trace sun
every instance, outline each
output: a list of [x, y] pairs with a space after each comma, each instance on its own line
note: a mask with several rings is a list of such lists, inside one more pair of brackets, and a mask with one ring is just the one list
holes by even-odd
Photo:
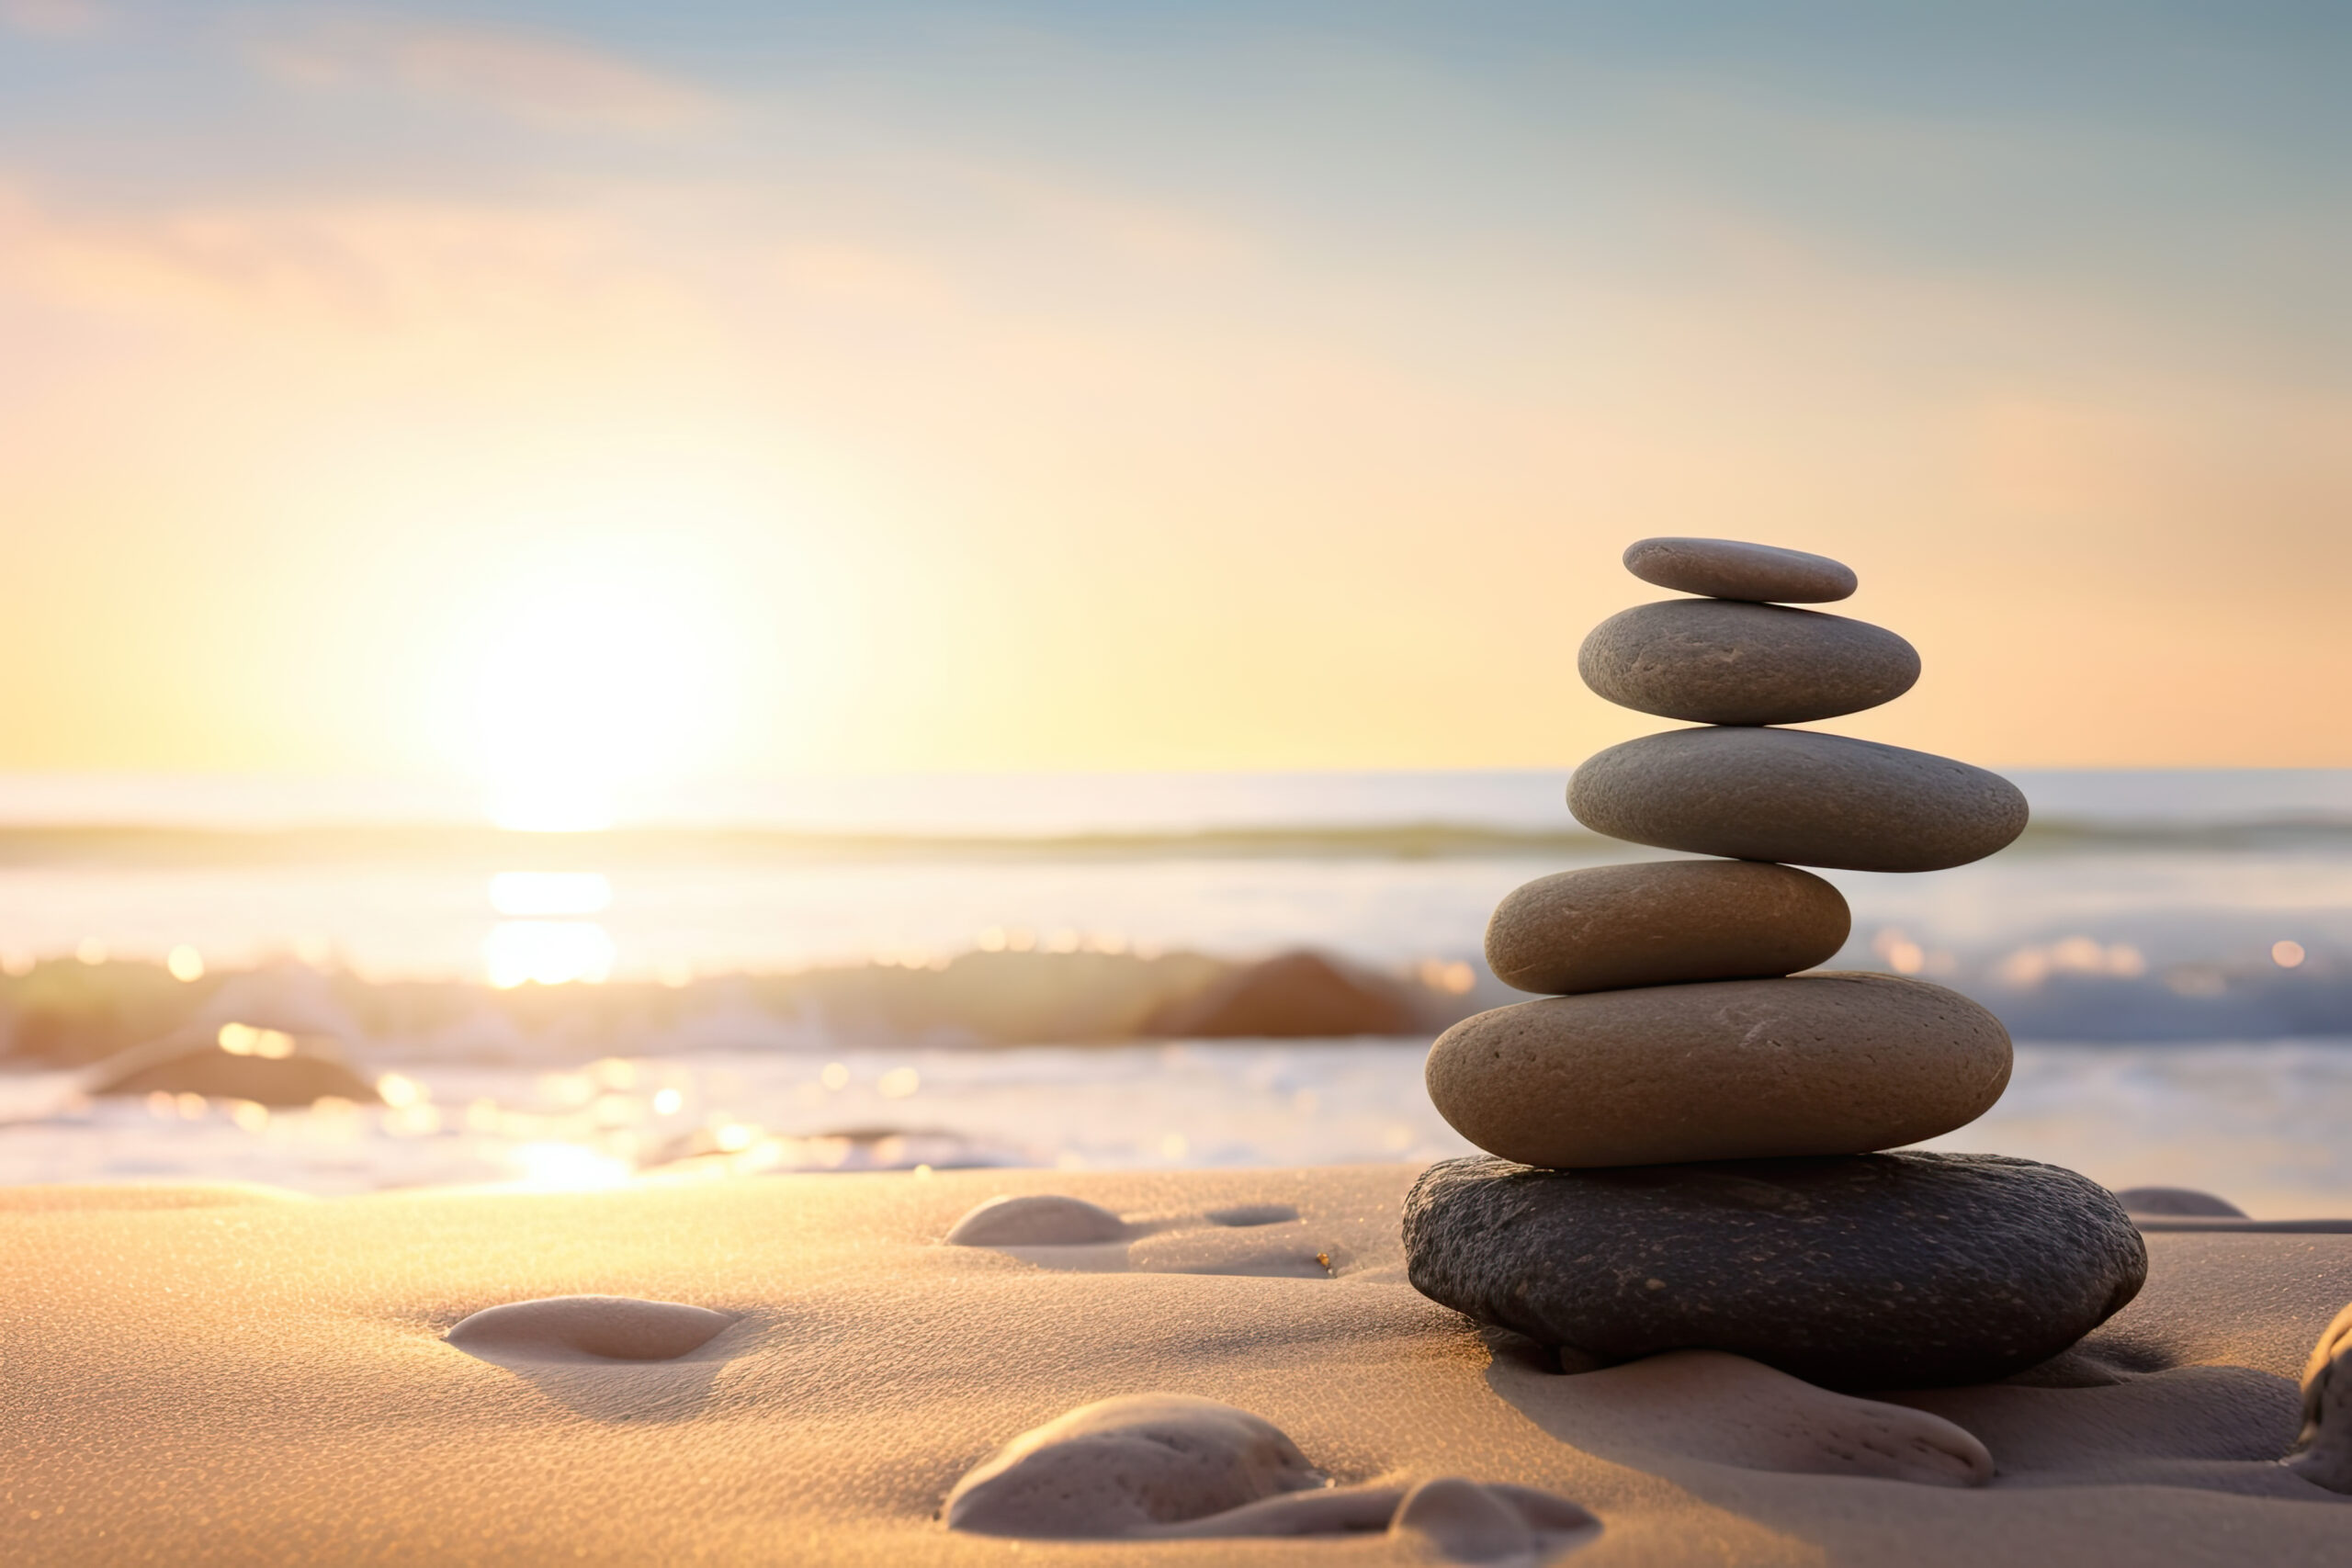
[[646, 546], [580, 545], [517, 572], [500, 607], [475, 680], [475, 712], [491, 819], [509, 829], [548, 832], [593, 831], [611, 827], [630, 795], [690, 771], [728, 727], [727, 672], [715, 643], [716, 623], [707, 585], [680, 563]]

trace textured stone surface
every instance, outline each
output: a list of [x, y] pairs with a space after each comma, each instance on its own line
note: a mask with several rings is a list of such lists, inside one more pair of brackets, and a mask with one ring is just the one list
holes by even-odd
[[2319, 1337], [2301, 1383], [2303, 1427], [2286, 1462], [2289, 1468], [2315, 1484], [2338, 1493], [2352, 1494], [2352, 1306], [2346, 1307]]
[[2110, 1192], [2070, 1170], [2000, 1156], [1912, 1154], [1549, 1172], [1482, 1156], [1438, 1162], [1420, 1176], [1404, 1205], [1403, 1234], [1411, 1283], [1437, 1302], [1545, 1343], [1611, 1361], [1687, 1348], [1729, 1350], [1830, 1387], [1888, 1388], [1987, 1382], [2021, 1371], [2062, 1351], [2132, 1299], [2146, 1275], [2145, 1247]]
[[1480, 1149], [1531, 1165], [1581, 1168], [1871, 1152], [1917, 1142], [1965, 1125], [1996, 1101], [2011, 1072], [2011, 1042], [1995, 1015], [1955, 992], [1921, 981], [1871, 973], [1641, 987], [1552, 998], [1491, 1010], [1452, 1027], [1434, 1043], [1424, 1071], [1431, 1100], [1448, 1122]]
[[1111, 1537], [1224, 1513], [1269, 1497], [1323, 1487], [1325, 1479], [1284, 1433], [1250, 1412], [1193, 1395], [1147, 1393], [1107, 1399], [1077, 1409], [1018, 1437], [957, 1483], [945, 1503], [947, 1527], [983, 1534], [1041, 1538]]
[[686, 1303], [607, 1295], [568, 1295], [503, 1303], [475, 1312], [453, 1326], [444, 1337], [447, 1343], [478, 1357], [503, 1364], [560, 1361], [651, 1361], [674, 1359], [700, 1348], [737, 1321], [736, 1315]]
[[1662, 848], [1744, 859], [1883, 872], [1924, 872], [1961, 865], [1996, 852], [2022, 833], [2030, 815], [2023, 794], [1998, 774], [1940, 756], [1839, 736], [1772, 728], [1706, 728], [1663, 732], [1609, 748], [1583, 762], [1571, 778], [1566, 799], [1575, 818], [1595, 832]]
[[1859, 582], [1851, 569], [1826, 557], [1777, 547], [1730, 540], [1680, 536], [1663, 536], [1642, 539], [1628, 547], [1623, 558], [1626, 569], [1642, 581], [1674, 591], [1731, 600], [1790, 603], [1818, 603], [1842, 600], [1853, 593]]
[[1706, 980], [1783, 976], [1826, 963], [1848, 939], [1851, 918], [1844, 898], [1830, 883], [1791, 867], [1737, 860], [1655, 862], [1591, 867], [1548, 874], [1516, 888], [1498, 904], [1487, 928], [1485, 948], [1488, 966], [1506, 984], [1532, 993], [1566, 994]]
[[1799, 723], [1829, 718], [1874, 707], [1900, 696], [1916, 682], [1921, 668], [1917, 651], [1898, 635], [1865, 622], [1806, 610], [1711, 599], [1681, 599], [1635, 606], [1610, 617], [1589, 633], [1579, 650], [1578, 671], [1589, 689], [1611, 702], [1645, 713], [1699, 723], [1746, 726]]

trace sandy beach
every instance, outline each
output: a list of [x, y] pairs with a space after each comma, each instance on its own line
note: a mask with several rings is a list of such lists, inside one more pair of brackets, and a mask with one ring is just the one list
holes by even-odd
[[[315, 1201], [233, 1187], [5, 1190], [3, 1557], [40, 1563], [670, 1562], [1406, 1562], [1427, 1555], [1427, 1541], [1368, 1529], [1298, 1539], [1045, 1542], [949, 1530], [940, 1516], [950, 1489], [1010, 1439], [1091, 1401], [1151, 1393], [1205, 1396], [1272, 1421], [1338, 1487], [1449, 1476], [1541, 1489], [1599, 1517], [1557, 1555], [1584, 1563], [2341, 1562], [2352, 1546], [2352, 1503], [2278, 1467], [2298, 1427], [2296, 1382], [2319, 1332], [2352, 1293], [2352, 1235], [2155, 1231], [2143, 1294], [2061, 1362], [2005, 1384], [1855, 1400], [1727, 1357], [1675, 1357], [1571, 1377], [1417, 1294], [1404, 1280], [1396, 1219], [1411, 1168], [1125, 1175], [981, 1172], [674, 1181], [582, 1196], [452, 1191]], [[581, 1293], [684, 1303], [730, 1316], [716, 1337], [670, 1360], [612, 1360], [527, 1334], [462, 1350], [443, 1336], [486, 1307]], [[957, 1217], [996, 1194], [1067, 1193], [1120, 1214], [1126, 1239], [1052, 1248], [943, 1246]], [[1980, 1440], [1995, 1472], [1984, 1486], [1957, 1485], [1969, 1461], [1946, 1420]]]

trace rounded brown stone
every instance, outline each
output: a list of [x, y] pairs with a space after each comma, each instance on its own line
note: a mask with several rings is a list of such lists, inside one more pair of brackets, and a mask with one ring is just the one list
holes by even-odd
[[1594, 628], [1579, 649], [1578, 670], [1588, 687], [1611, 702], [1648, 714], [1707, 724], [1749, 726], [1803, 723], [1860, 711], [1900, 697], [1917, 681], [1921, 664], [1915, 649], [1898, 635], [1865, 622], [1802, 609], [1713, 599], [1679, 599], [1636, 606], [1613, 615]]
[[1778, 547], [1733, 540], [1677, 536], [1642, 538], [1627, 547], [1623, 558], [1625, 568], [1635, 577], [1662, 588], [1722, 599], [1784, 603], [1819, 603], [1843, 600], [1854, 593], [1859, 582], [1852, 570], [1829, 558]]
[[1918, 1142], [1972, 1122], [1997, 1100], [2010, 1076], [2011, 1043], [1996, 1017], [1945, 987], [1887, 975], [1842, 974], [1728, 981], [1551, 997], [1490, 1010], [1450, 1028], [1433, 1045], [1424, 1074], [1432, 1102], [1450, 1123], [1478, 1148], [1523, 1164], [1568, 1168], [1872, 1152]]
[[1850, 913], [1839, 891], [1823, 879], [1792, 867], [1749, 862], [1713, 860], [1617, 864], [1562, 872], [1536, 879], [1514, 890], [1498, 904], [1486, 931], [1486, 957], [1496, 976], [1516, 988], [1538, 993], [1567, 994], [1709, 980], [1784, 976], [1825, 963], [1842, 946], [1850, 930]]
[[1996, 773], [1939, 756], [1840, 736], [1767, 728], [1713, 727], [1669, 731], [1632, 740], [1595, 754], [1577, 770], [1568, 785], [1567, 805], [1577, 820], [1598, 833], [1660, 848], [1733, 858], [1879, 872], [1925, 872], [1968, 863], [2003, 849], [2024, 830], [2030, 811], [2021, 791]]

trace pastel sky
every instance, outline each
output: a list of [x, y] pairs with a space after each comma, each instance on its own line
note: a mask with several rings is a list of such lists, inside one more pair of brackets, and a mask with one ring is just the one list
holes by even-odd
[[1197, 4], [136, 5], [128, 0], [0, 1], [0, 768], [418, 773], [1558, 765], [1657, 723], [1608, 708], [1574, 678], [1583, 630], [1650, 592], [1615, 564], [1628, 540], [1657, 533], [1749, 536], [1837, 555], [1862, 575], [1850, 612], [1909, 636], [1928, 671], [1910, 697], [1833, 727], [1998, 766], [2352, 764], [2352, 9], [2336, 4]]

